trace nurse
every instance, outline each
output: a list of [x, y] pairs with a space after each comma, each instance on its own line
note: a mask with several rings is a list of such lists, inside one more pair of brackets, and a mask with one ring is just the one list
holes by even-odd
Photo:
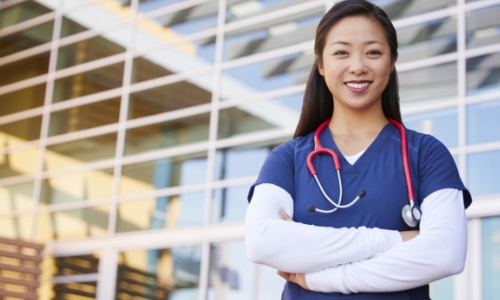
[[[314, 49], [316, 58], [306, 88], [301, 116], [293, 139], [274, 149], [266, 160], [256, 181], [249, 191], [245, 235], [248, 258], [253, 262], [267, 265], [278, 270], [278, 274], [287, 280], [281, 299], [414, 299], [429, 299], [429, 282], [462, 272], [466, 256], [467, 224], [464, 210], [472, 203], [471, 195], [461, 181], [452, 157], [444, 145], [431, 136], [398, 127], [401, 122], [397, 76], [395, 65], [398, 56], [396, 31], [384, 11], [367, 1], [351, 0], [336, 3], [320, 22], [317, 29]], [[324, 191], [320, 187], [307, 166], [307, 158], [318, 143], [323, 147], [334, 151], [338, 156], [340, 183], [332, 156], [320, 153], [311, 160]], [[410, 201], [418, 208], [413, 223], [403, 218], [402, 210]], [[358, 194], [363, 197], [351, 206], [328, 213], [321, 212], [335, 209], [334, 204], [348, 205]], [[408, 158], [403, 159], [405, 148]], [[313, 140], [316, 132], [318, 141]], [[325, 127], [318, 129], [326, 121]]]

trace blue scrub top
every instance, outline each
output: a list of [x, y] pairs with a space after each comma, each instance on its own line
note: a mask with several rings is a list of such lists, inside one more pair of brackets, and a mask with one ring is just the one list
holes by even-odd
[[[255, 186], [262, 183], [274, 184], [289, 192], [294, 202], [294, 221], [306, 224], [339, 228], [344, 227], [360, 227], [377, 228], [401, 231], [412, 230], [404, 222], [401, 216], [401, 208], [408, 203], [408, 197], [401, 153], [401, 138], [398, 129], [389, 122], [354, 165], [349, 164], [336, 146], [328, 126], [321, 132], [320, 139], [323, 146], [332, 149], [339, 155], [343, 190], [342, 204], [346, 204], [352, 201], [361, 190], [366, 190], [366, 196], [348, 209], [340, 209], [330, 214], [308, 212], [307, 207], [311, 205], [327, 210], [334, 208], [323, 195], [307, 168], [306, 158], [314, 148], [314, 133], [288, 141], [273, 150], [266, 160], [254, 185], [250, 189], [247, 200], [251, 200]], [[425, 198], [436, 191], [447, 188], [463, 190], [464, 206], [468, 207], [472, 201], [471, 195], [462, 182], [452, 156], [444, 145], [432, 136], [406, 129], [411, 174], [416, 204], [420, 205]], [[305, 290], [293, 283], [287, 282], [282, 295], [283, 300], [301, 299], [318, 300], [348, 299], [352, 300], [399, 299], [429, 299], [429, 285], [406, 291], [387, 293], [360, 293], [347, 295], [338, 293], [319, 293]], [[338, 179], [331, 156], [319, 154], [313, 160], [319, 179], [330, 198], [337, 202], [339, 192]]]

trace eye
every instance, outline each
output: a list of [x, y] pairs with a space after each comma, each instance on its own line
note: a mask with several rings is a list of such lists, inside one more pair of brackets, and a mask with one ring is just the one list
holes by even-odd
[[334, 53], [334, 55], [336, 55], [343, 56], [348, 54], [347, 52], [343, 50], [340, 50]]
[[381, 52], [378, 50], [371, 50], [366, 54], [371, 55], [381, 55]]

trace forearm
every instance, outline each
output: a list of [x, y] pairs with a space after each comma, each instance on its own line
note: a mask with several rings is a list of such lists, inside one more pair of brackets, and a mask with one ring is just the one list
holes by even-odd
[[253, 262], [267, 265], [286, 272], [301, 273], [313, 272], [327, 268], [365, 259], [401, 243], [401, 237], [397, 231], [384, 230], [375, 228], [369, 229], [364, 227], [356, 228], [338, 228], [320, 227], [298, 223], [284, 221], [279, 218], [278, 214], [280, 207], [288, 214], [293, 216], [293, 202], [289, 194], [279, 187], [268, 184], [263, 184], [256, 187], [252, 201], [247, 211], [245, 237], [248, 257]]
[[[367, 260], [354, 262], [312, 273], [306, 275], [306, 281], [311, 290], [325, 292], [355, 293], [360, 292], [387, 292], [405, 290], [424, 285], [441, 278], [456, 274], [463, 270], [466, 252], [467, 232], [467, 225], [461, 192], [457, 190], [447, 189], [430, 195], [424, 202], [422, 206], [423, 215], [420, 234], [418, 237], [394, 247]], [[441, 197], [449, 197], [445, 200]]]

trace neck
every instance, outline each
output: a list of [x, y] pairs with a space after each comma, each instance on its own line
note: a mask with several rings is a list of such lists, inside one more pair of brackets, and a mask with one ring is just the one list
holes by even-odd
[[381, 105], [375, 105], [371, 108], [364, 110], [345, 109], [342, 105], [334, 105], [334, 111], [329, 126], [333, 136], [349, 136], [353, 137], [356, 136], [377, 135], [388, 122], [386, 117], [384, 116]]

